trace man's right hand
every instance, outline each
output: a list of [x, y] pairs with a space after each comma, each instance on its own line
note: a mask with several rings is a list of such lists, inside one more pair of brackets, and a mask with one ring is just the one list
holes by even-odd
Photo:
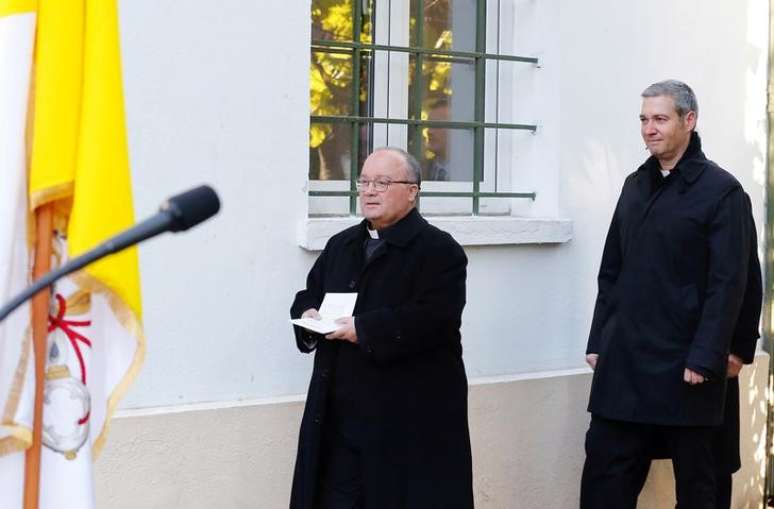
[[592, 370], [595, 370], [599, 356], [599, 354], [595, 353], [591, 353], [586, 355], [586, 360], [587, 364], [591, 367]]
[[321, 320], [322, 318], [317, 309], [313, 308], [310, 308], [303, 312], [303, 313], [300, 318], [311, 318], [317, 320]]
[[727, 374], [727, 378], [733, 378], [738, 377], [741, 370], [743, 366], [743, 360], [739, 357], [733, 354], [728, 355]]

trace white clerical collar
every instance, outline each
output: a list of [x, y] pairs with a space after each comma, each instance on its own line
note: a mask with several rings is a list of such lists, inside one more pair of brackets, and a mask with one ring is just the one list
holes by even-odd
[[369, 228], [367, 228], [367, 230], [371, 239], [379, 239], [379, 234], [378, 230], [373, 230]]
[[663, 177], [667, 177], [670, 174], [671, 170], [666, 170], [662, 169], [660, 170]]

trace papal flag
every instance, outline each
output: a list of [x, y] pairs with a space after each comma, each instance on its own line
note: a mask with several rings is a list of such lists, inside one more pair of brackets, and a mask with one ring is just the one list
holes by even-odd
[[[36, 239], [51, 239], [53, 268], [134, 223], [123, 103], [116, 0], [0, 0], [0, 302], [4, 302], [29, 283]], [[138, 370], [144, 355], [137, 252], [133, 248], [105, 259], [60, 282], [51, 292], [44, 379], [35, 381], [30, 306], [23, 306], [0, 325], [0, 509], [22, 509], [25, 451], [31, 445], [35, 384], [44, 384], [42, 451], [40, 475], [40, 509], [93, 507], [92, 462], [104, 444], [112, 413]], [[35, 216], [43, 208], [52, 211], [53, 231], [35, 232]]]

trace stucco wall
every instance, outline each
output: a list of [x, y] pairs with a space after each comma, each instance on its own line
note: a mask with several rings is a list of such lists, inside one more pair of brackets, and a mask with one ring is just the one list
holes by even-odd
[[[97, 506], [114, 509], [239, 509], [246, 508], [276, 509], [287, 508], [302, 401], [279, 403], [257, 403], [205, 406], [155, 411], [131, 411], [114, 420], [111, 439], [96, 467]], [[589, 418], [585, 408], [591, 378], [589, 372], [485, 383], [470, 387], [470, 423], [474, 462], [475, 506], [480, 509], [568, 509], [578, 506], [579, 480], [584, 457], [583, 441]], [[762, 498], [763, 392], [758, 389], [766, 382], [768, 356], [759, 356], [754, 367], [745, 367], [741, 381], [742, 446], [743, 468], [734, 478], [734, 509], [757, 509]], [[655, 463], [639, 504], [640, 509], [661, 509], [674, 506], [671, 465], [664, 460]]]
[[[295, 352], [286, 318], [288, 306], [316, 255], [296, 246], [296, 228], [306, 215], [309, 2], [227, 0], [217, 5], [199, 0], [178, 4], [140, 0], [121, 4], [125, 83], [131, 154], [138, 217], [151, 213], [163, 197], [201, 181], [213, 183], [224, 199], [220, 216], [186, 235], [156, 239], [141, 247], [145, 319], [148, 342], [147, 362], [124, 405], [132, 408], [195, 402], [263, 398], [304, 392], [311, 360]], [[549, 0], [546, 8], [557, 17], [546, 31], [548, 54], [561, 55], [544, 63], [559, 80], [555, 111], [542, 120], [548, 131], [559, 134], [547, 156], [559, 158], [559, 215], [574, 220], [574, 238], [566, 244], [486, 247], [469, 247], [468, 303], [463, 320], [466, 364], [472, 378], [581, 367], [595, 289], [595, 275], [607, 226], [622, 181], [646, 156], [638, 131], [639, 93], [648, 83], [667, 77], [683, 78], [695, 87], [700, 103], [699, 127], [709, 156], [735, 173], [751, 195], [760, 225], [763, 215], [766, 1], [735, 2], [686, 0], [675, 5], [667, 0], [632, 4], [609, 0], [582, 2]], [[724, 37], [706, 37], [713, 30]]]

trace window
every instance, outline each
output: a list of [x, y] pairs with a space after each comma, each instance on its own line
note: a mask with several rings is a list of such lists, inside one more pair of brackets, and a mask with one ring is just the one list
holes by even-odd
[[376, 147], [389, 145], [404, 148], [416, 156], [424, 171], [420, 207], [425, 215], [511, 215], [519, 213], [519, 203], [536, 199], [536, 190], [524, 166], [535, 166], [535, 135], [537, 128], [536, 73], [540, 62], [537, 57], [517, 54], [515, 49], [522, 39], [516, 17], [528, 18], [535, 3], [525, 0], [313, 0], [310, 84], [310, 155], [309, 176], [310, 216], [333, 216], [354, 215], [358, 212], [355, 182], [365, 157]]

